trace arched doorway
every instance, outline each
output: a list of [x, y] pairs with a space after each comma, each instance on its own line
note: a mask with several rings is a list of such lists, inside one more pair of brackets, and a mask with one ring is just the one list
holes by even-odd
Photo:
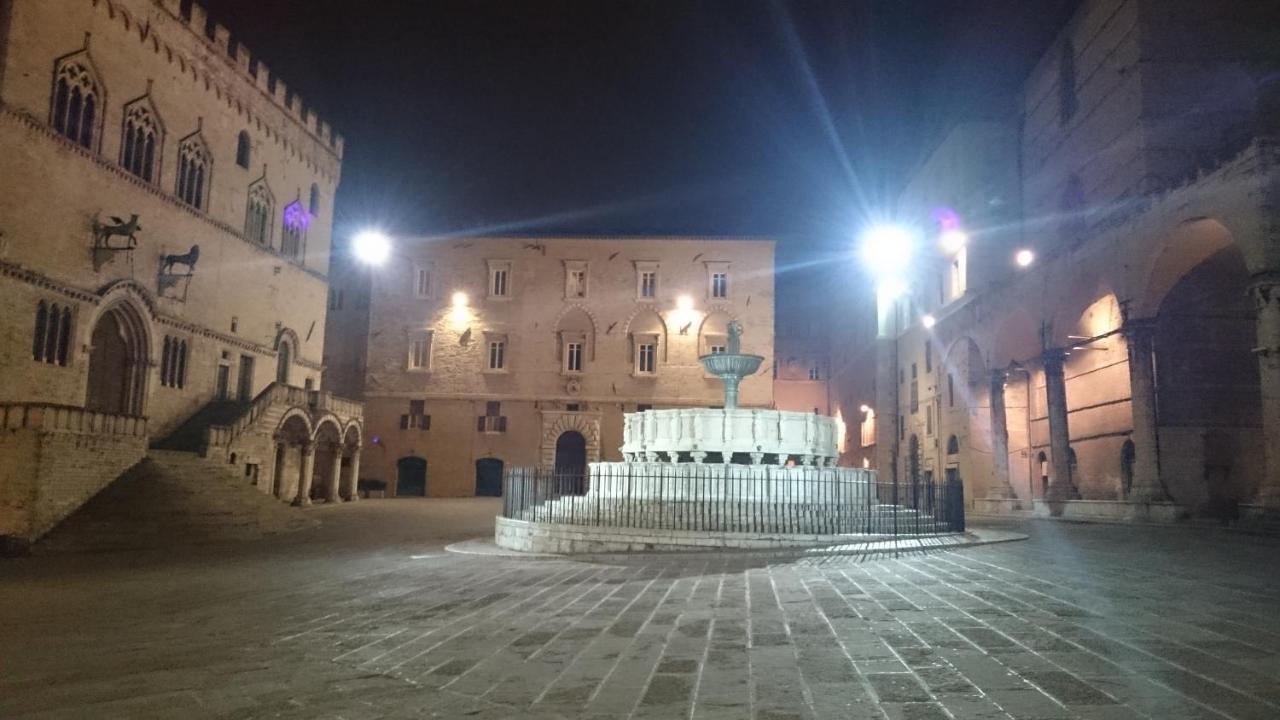
[[281, 384], [288, 384], [290, 364], [291, 364], [291, 349], [289, 343], [283, 339], [278, 343], [277, 354], [277, 358], [276, 381]]
[[397, 461], [397, 473], [396, 496], [426, 496], [428, 463], [424, 458], [411, 456], [402, 458]]
[[148, 364], [148, 339], [145, 325], [140, 315], [129, 304], [121, 303], [101, 313], [91, 334], [86, 409], [102, 413], [141, 416], [144, 412], [145, 400], [145, 383]]
[[556, 441], [555, 460], [555, 471], [561, 491], [566, 493], [579, 494], [584, 492], [586, 464], [586, 439], [580, 432], [570, 430], [561, 434]]
[[481, 496], [498, 497], [502, 495], [502, 481], [504, 464], [502, 460], [494, 458], [481, 458], [476, 461], [475, 494]]

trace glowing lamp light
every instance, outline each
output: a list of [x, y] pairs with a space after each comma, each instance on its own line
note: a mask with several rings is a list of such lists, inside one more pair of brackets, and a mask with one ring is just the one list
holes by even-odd
[[468, 295], [464, 292], [459, 291], [452, 294], [451, 300], [452, 306], [456, 308], [461, 308], [466, 307], [469, 303]]
[[368, 230], [357, 234], [353, 240], [353, 250], [355, 255], [360, 261], [370, 265], [380, 265], [386, 262], [391, 252], [391, 243], [387, 236], [379, 231]]
[[862, 404], [860, 407], [860, 411], [863, 413], [868, 413], [872, 412], [872, 408], [866, 404]]
[[929, 329], [933, 328], [936, 323], [936, 318], [930, 314], [925, 314], [921, 319], [922, 324], [925, 329]]
[[905, 294], [907, 290], [905, 282], [897, 278], [890, 278], [881, 282], [877, 289], [878, 300], [882, 303], [890, 302]]
[[1020, 267], [1028, 267], [1035, 261], [1035, 253], [1029, 249], [1020, 249], [1015, 255], [1014, 259], [1016, 264]]
[[912, 234], [905, 228], [893, 225], [878, 225], [870, 228], [863, 234], [861, 249], [863, 260], [876, 275], [883, 278], [900, 276], [904, 273], [911, 259], [913, 239]]
[[943, 251], [949, 254], [955, 254], [965, 247], [968, 241], [968, 235], [959, 229], [955, 230], [949, 230], [943, 233], [940, 238], [940, 241]]
[[677, 300], [677, 308], [682, 311], [686, 312], [692, 310], [693, 306], [693, 299], [688, 295], [680, 295]]

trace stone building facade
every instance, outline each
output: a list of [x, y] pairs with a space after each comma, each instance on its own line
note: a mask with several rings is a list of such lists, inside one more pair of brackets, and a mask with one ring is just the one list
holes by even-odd
[[[743, 351], [766, 356], [760, 372], [741, 383], [742, 407], [771, 407], [774, 321], [773, 242], [764, 240], [673, 238], [396, 238], [396, 255], [382, 268], [348, 268], [333, 287], [327, 385], [364, 399], [369, 437], [361, 470], [363, 479], [386, 482], [387, 493], [457, 496], [498, 493], [504, 466], [540, 466], [574, 469], [594, 460], [621, 460], [623, 413], [648, 408], [722, 405], [722, 383], [704, 372], [697, 357], [725, 347], [727, 322], [735, 319], [744, 326]], [[368, 343], [338, 342], [338, 338], [368, 337]]]
[[[37, 535], [140, 458], [149, 443], [188, 444], [236, 458], [263, 488], [291, 498], [301, 478], [272, 478], [274, 429], [261, 426], [265, 408], [248, 409], [273, 383], [318, 391], [323, 353], [333, 200], [339, 182], [344, 142], [278, 78], [197, 4], [182, 0], [0, 0], [0, 276], [0, 398], [9, 431], [0, 444], [0, 466], [18, 467], [17, 454], [38, 465], [21, 433], [72, 433], [72, 446], [90, 468], [98, 449], [131, 437], [132, 460], [115, 448], [101, 470], [57, 491], [59, 512], [34, 522], [24, 499], [45, 473], [8, 470], [0, 481], [0, 535]], [[325, 421], [358, 447], [358, 406], [350, 405]], [[338, 400], [294, 395], [308, 409], [309, 448], [324, 407]], [[291, 462], [301, 473], [305, 453], [299, 440]]]
[[850, 385], [873, 381], [877, 419], [875, 465], [899, 478], [960, 476], [973, 506], [989, 512], [1034, 512], [1064, 517], [1156, 518], [1280, 509], [1280, 225], [1275, 72], [1280, 68], [1279, 11], [1274, 3], [1128, 0], [1085, 0], [1029, 74], [1008, 118], [958, 125], [913, 179], [899, 200], [899, 218], [921, 230], [908, 295], [879, 306], [874, 367], [839, 381], [841, 403], [853, 402]]

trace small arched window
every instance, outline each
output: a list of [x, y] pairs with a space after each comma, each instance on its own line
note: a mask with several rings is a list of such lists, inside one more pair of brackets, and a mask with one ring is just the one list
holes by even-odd
[[309, 211], [312, 216], [318, 215], [320, 207], [320, 191], [317, 184], [313, 183], [310, 188], [309, 207]]
[[200, 136], [196, 134], [189, 137], [182, 142], [179, 151], [179, 165], [176, 191], [179, 199], [198, 209], [206, 209], [205, 195], [210, 180], [211, 160], [207, 147]]
[[281, 253], [291, 258], [300, 259], [305, 255], [305, 241], [307, 229], [311, 220], [310, 214], [302, 206], [299, 199], [285, 206], [283, 213]]
[[86, 62], [81, 58], [62, 62], [55, 73], [50, 122], [55, 131], [86, 148], [92, 148], [101, 99], [100, 88]]
[[156, 165], [163, 142], [163, 131], [149, 100], [144, 97], [126, 106], [125, 115], [124, 134], [122, 140], [121, 163], [126, 170], [150, 183], [156, 175]]
[[249, 191], [245, 225], [245, 236], [250, 240], [264, 246], [270, 246], [273, 210], [273, 197], [264, 179], [252, 184]]
[[163, 342], [163, 350], [161, 366], [161, 385], [167, 387], [182, 388], [185, 384], [185, 376], [187, 349], [187, 344], [185, 340], [165, 336]]
[[249, 168], [251, 160], [251, 148], [249, 136], [247, 131], [243, 130], [238, 133], [236, 156], [236, 164], [243, 168]]
[[959, 446], [958, 439], [955, 435], [951, 435], [948, 439], [946, 449], [947, 455], [955, 455], [959, 453]]

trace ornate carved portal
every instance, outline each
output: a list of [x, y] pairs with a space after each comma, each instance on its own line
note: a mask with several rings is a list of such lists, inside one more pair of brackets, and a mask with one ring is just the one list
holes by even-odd
[[600, 413], [542, 410], [542, 433], [540, 447], [540, 466], [551, 469], [555, 464], [557, 442], [565, 432], [578, 432], [586, 441], [586, 459], [587, 463], [600, 461]]

